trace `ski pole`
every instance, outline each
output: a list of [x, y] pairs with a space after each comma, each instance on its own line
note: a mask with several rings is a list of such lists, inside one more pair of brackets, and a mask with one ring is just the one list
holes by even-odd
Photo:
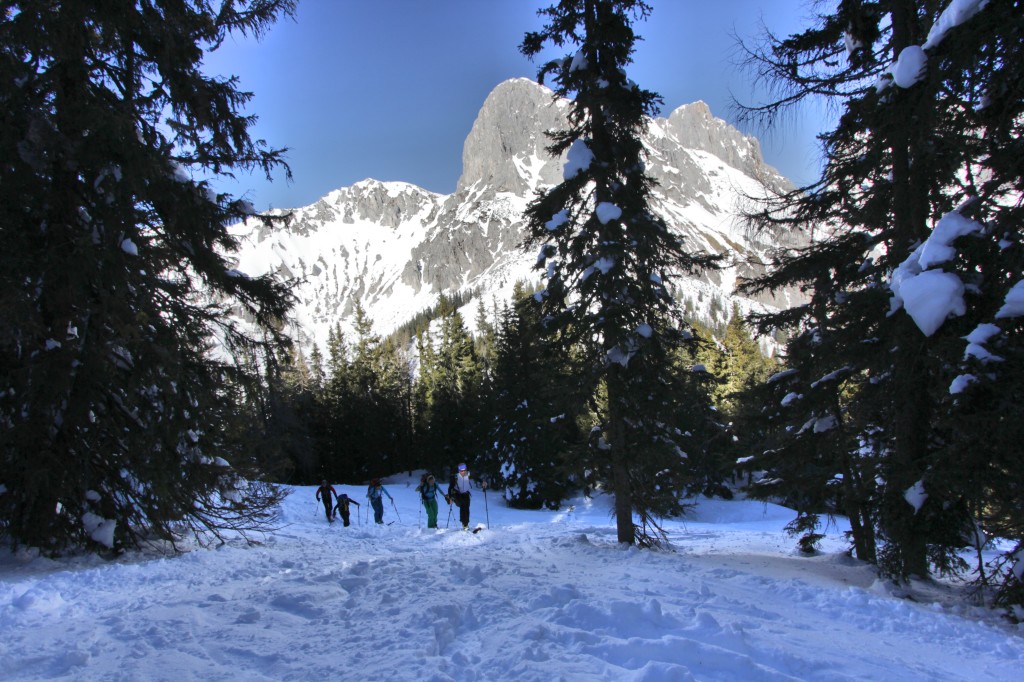
[[489, 518], [489, 509], [487, 499], [487, 485], [486, 480], [483, 485], [483, 489], [485, 502], [485, 507], [487, 526], [489, 530], [490, 525]]
[[401, 523], [401, 519], [396, 505], [393, 498], [391, 498], [392, 506], [395, 511], [398, 522]]
[[446, 528], [449, 528], [450, 524], [451, 517], [452, 511], [452, 504], [449, 499], [449, 510], [448, 519], [446, 523]]

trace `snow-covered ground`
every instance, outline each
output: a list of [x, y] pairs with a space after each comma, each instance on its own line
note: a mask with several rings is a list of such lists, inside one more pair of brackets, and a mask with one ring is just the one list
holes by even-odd
[[[909, 595], [894, 595], [870, 570], [842, 554], [842, 528], [831, 527], [820, 556], [801, 558], [781, 528], [793, 515], [786, 509], [754, 502], [701, 500], [693, 517], [666, 525], [675, 551], [643, 551], [618, 547], [606, 500], [576, 501], [574, 511], [518, 511], [505, 508], [492, 493], [487, 500], [491, 527], [475, 534], [445, 528], [448, 509], [443, 500], [439, 530], [426, 530], [412, 480], [403, 476], [385, 480], [400, 513], [387, 504], [384, 524], [328, 525], [312, 488], [296, 488], [281, 509], [282, 528], [257, 547], [227, 545], [171, 558], [137, 555], [109, 563], [96, 559], [57, 561], [0, 554], [0, 680], [420, 680], [1010, 680], [1024, 671], [1024, 631], [999, 620], [995, 614], [966, 606], [955, 589], [936, 583], [916, 584]], [[473, 524], [488, 520], [482, 493], [473, 502]], [[335, 486], [365, 504], [362, 486]]]

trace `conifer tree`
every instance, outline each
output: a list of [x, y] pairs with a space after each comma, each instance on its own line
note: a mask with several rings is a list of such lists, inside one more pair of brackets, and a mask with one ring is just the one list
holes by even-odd
[[354, 341], [348, 345], [339, 324], [330, 332], [328, 340], [328, 363], [322, 410], [326, 437], [320, 445], [324, 467], [323, 474], [334, 480], [360, 480], [404, 468], [411, 435], [410, 416], [410, 382], [408, 364], [401, 359], [394, 343], [372, 332], [373, 322], [357, 302], [354, 311]]
[[318, 395], [314, 393], [309, 369], [300, 348], [292, 347], [281, 352], [279, 362], [267, 366], [264, 373], [264, 386], [259, 391], [244, 393], [235, 402], [239, 407], [237, 414], [229, 416], [227, 423], [232, 425], [239, 443], [262, 463], [262, 467], [274, 481], [312, 483], [319, 480], [319, 461], [313, 440], [314, 422], [318, 414]]
[[[821, 180], [788, 196], [760, 216], [761, 222], [811, 226], [819, 237], [808, 250], [781, 259], [779, 268], [749, 290], [794, 283], [812, 286], [809, 304], [765, 320], [774, 325], [807, 324], [819, 332], [817, 350], [789, 360], [811, 385], [842, 374], [845, 385], [835, 422], [845, 424], [858, 449], [842, 455], [849, 458], [868, 450], [876, 463], [870, 479], [882, 482], [861, 521], [876, 523], [879, 561], [884, 572], [898, 578], [960, 568], [959, 552], [983, 508], [999, 507], [1000, 471], [1020, 470], [1005, 459], [991, 467], [986, 456], [1000, 457], [999, 446], [974, 458], [974, 442], [995, 443], [1016, 428], [1007, 421], [981, 419], [968, 428], [969, 415], [987, 414], [997, 403], [1005, 409], [1019, 392], [1015, 372], [971, 372], [994, 347], [1016, 358], [1020, 340], [1012, 291], [1019, 281], [1021, 165], [1021, 125], [1022, 15], [1018, 2], [936, 2], [893, 0], [886, 2], [843, 2], [806, 31], [751, 53], [761, 73], [779, 88], [780, 98], [750, 112], [771, 118], [791, 104], [818, 95], [836, 100], [842, 114], [835, 129], [822, 135], [828, 162]], [[982, 386], [990, 375], [1008, 381], [998, 388]], [[984, 341], [965, 351], [964, 336]], [[1010, 315], [997, 317], [1009, 305]]]
[[[633, 475], [651, 452], [670, 447], [671, 436], [663, 434], [664, 440], [650, 438], [648, 400], [679, 339], [677, 308], [668, 288], [673, 277], [711, 264], [709, 259], [686, 252], [679, 236], [649, 210], [651, 180], [644, 172], [641, 133], [660, 98], [629, 80], [624, 69], [630, 64], [636, 39], [631, 22], [649, 16], [650, 6], [639, 0], [564, 0], [539, 12], [548, 22], [541, 31], [527, 34], [519, 49], [532, 59], [548, 45], [573, 50], [565, 57], [541, 65], [539, 82], [550, 76], [556, 96], [572, 99], [567, 130], [551, 134], [550, 154], [568, 156], [562, 183], [540, 194], [527, 210], [529, 244], [539, 247], [537, 266], [545, 271], [546, 288], [539, 293], [545, 326], [569, 345], [582, 344], [598, 360], [580, 379], [594, 391], [602, 383], [607, 397], [600, 425], [604, 435], [594, 443], [607, 466], [603, 473], [614, 494], [619, 542], [632, 544], [638, 537], [632, 513], [648, 519], [648, 499], [633, 494]], [[642, 433], [639, 449], [627, 450], [627, 444]]]
[[787, 529], [799, 538], [800, 549], [811, 553], [821, 536], [822, 515], [845, 514], [850, 521], [852, 546], [856, 557], [873, 563], [877, 559], [874, 520], [876, 500], [875, 479], [878, 474], [878, 441], [871, 436], [871, 429], [860, 429], [850, 414], [849, 388], [852, 383], [849, 371], [831, 372], [832, 363], [827, 342], [828, 329], [812, 327], [790, 339], [786, 349], [787, 368], [771, 376], [761, 385], [748, 387], [744, 401], [761, 406], [758, 416], [751, 414], [743, 422], [743, 429], [755, 430], [760, 437], [760, 450], [754, 452], [752, 467], [763, 472], [763, 477], [749, 488], [751, 496], [758, 499], [778, 500], [797, 511], [797, 516]]
[[328, 332], [324, 390], [321, 396], [323, 421], [318, 441], [321, 469], [319, 477], [338, 481], [347, 479], [354, 475], [365, 476], [364, 462], [356, 460], [351, 456], [355, 443], [350, 425], [351, 389], [350, 371], [351, 365], [350, 350], [339, 322]]
[[486, 380], [489, 376], [493, 359], [497, 330], [497, 302], [493, 301], [492, 312], [492, 318], [489, 318], [482, 299], [478, 303], [475, 321], [477, 333], [474, 339], [476, 355], [480, 360]]
[[310, 387], [314, 394], [318, 395], [322, 393], [325, 382], [325, 375], [323, 363], [323, 357], [318, 345], [314, 343], [310, 352], [309, 365], [309, 373]]
[[418, 366], [412, 392], [412, 422], [413, 438], [416, 448], [424, 459], [424, 466], [432, 470], [440, 461], [433, 454], [433, 430], [431, 426], [431, 411], [434, 388], [437, 379], [434, 373], [437, 363], [433, 340], [428, 327], [419, 331], [416, 336], [416, 355]]
[[328, 383], [323, 354], [315, 341], [309, 355], [309, 402], [303, 419], [308, 426], [309, 460], [310, 467], [308, 471], [299, 466], [296, 482], [309, 484], [318, 483], [323, 477], [325, 453], [329, 451], [329, 436], [330, 420], [329, 403], [327, 389]]
[[356, 339], [350, 370], [347, 402], [348, 406], [349, 426], [352, 436], [347, 456], [354, 460], [367, 462], [369, 474], [398, 470], [406, 464], [404, 457], [407, 446], [408, 422], [406, 411], [405, 389], [408, 383], [407, 373], [399, 359], [394, 345], [372, 332], [372, 322], [361, 305], [356, 304], [354, 322]]
[[[712, 399], [721, 423], [728, 433], [727, 442], [721, 449], [722, 455], [730, 460], [723, 464], [735, 473], [741, 469], [749, 471], [749, 467], [736, 467], [736, 460], [749, 456], [767, 437], [760, 432], [762, 421], [760, 413], [763, 403], [754, 396], [753, 389], [764, 382], [781, 368], [777, 361], [763, 354], [738, 307], [734, 306], [719, 343], [698, 355], [716, 381], [712, 391]], [[704, 344], [705, 349], [712, 344]]]
[[[269, 171], [283, 166], [281, 154], [248, 136], [254, 119], [240, 111], [251, 95], [239, 90], [237, 79], [206, 76], [201, 69], [203, 55], [233, 33], [261, 35], [280, 15], [294, 12], [294, 0], [117, 3], [25, 1], [0, 5], [0, 213], [0, 463], [0, 533], [15, 542], [57, 552], [70, 547], [122, 547], [152, 535], [173, 539], [181, 527], [212, 531], [254, 529], [264, 524], [278, 492], [252, 478], [243, 455], [225, 441], [223, 451], [210, 446], [219, 428], [218, 419], [232, 409], [227, 382], [259, 381], [244, 367], [232, 366], [212, 344], [237, 357], [255, 353], [272, 363], [263, 334], [274, 344], [289, 301], [286, 288], [267, 277], [249, 277], [230, 268], [228, 257], [237, 244], [224, 227], [252, 213], [246, 202], [218, 193], [211, 181], [196, 179], [245, 170]], [[255, 323], [241, 325], [232, 308]]]
[[420, 367], [415, 389], [416, 411], [415, 419], [416, 427], [415, 439], [423, 459], [422, 466], [436, 470], [452, 466], [460, 461], [470, 461], [481, 455], [487, 426], [480, 420], [484, 382], [483, 367], [476, 353], [474, 342], [457, 307], [458, 300], [442, 295], [436, 310], [440, 335], [436, 342], [427, 330], [418, 336], [417, 347]]
[[730, 419], [738, 418], [741, 411], [740, 399], [743, 393], [752, 386], [765, 381], [778, 370], [777, 363], [766, 357], [754, 339], [745, 320], [738, 307], [734, 306], [721, 341], [724, 356], [723, 361], [722, 374], [725, 382], [715, 401], [716, 407], [725, 412]]
[[730, 380], [726, 349], [714, 339], [710, 329], [698, 323], [693, 323], [687, 333], [691, 341], [677, 349], [670, 367], [666, 368], [660, 383], [671, 386], [668, 419], [677, 435], [675, 440], [685, 457], [685, 466], [676, 465], [666, 470], [673, 472], [677, 482], [676, 488], [689, 496], [698, 495], [731, 497], [731, 493], [726, 484], [736, 458], [729, 421], [731, 416], [718, 405]]
[[558, 509], [571, 486], [585, 487], [584, 465], [586, 438], [591, 422], [588, 406], [589, 395], [579, 393], [579, 386], [572, 381], [579, 364], [565, 348], [538, 333], [539, 304], [526, 292], [521, 282], [514, 286], [512, 305], [505, 308], [500, 318], [496, 334], [488, 414], [493, 415], [493, 426], [485, 469], [512, 507]]

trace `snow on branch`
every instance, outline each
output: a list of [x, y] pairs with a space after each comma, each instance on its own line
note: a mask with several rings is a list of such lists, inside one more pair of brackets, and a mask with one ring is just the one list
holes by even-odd
[[1012, 287], [1007, 293], [1004, 300], [1004, 304], [995, 315], [995, 319], [1000, 319], [1020, 317], [1024, 316], [1024, 280], [1021, 280]]
[[967, 311], [964, 299], [964, 286], [957, 275], [934, 268], [955, 258], [956, 251], [952, 244], [955, 239], [966, 235], [980, 233], [984, 227], [953, 210], [941, 218], [927, 239], [913, 251], [910, 255], [891, 275], [889, 286], [893, 295], [891, 301], [891, 315], [903, 307], [925, 336], [930, 336], [938, 330], [949, 316], [961, 316]]
[[570, 147], [567, 152], [567, 160], [563, 170], [563, 180], [569, 180], [575, 177], [580, 173], [588, 169], [594, 159], [594, 155], [585, 140], [577, 139]]
[[[942, 42], [950, 30], [968, 21], [988, 4], [988, 0], [952, 0], [932, 27], [923, 45], [911, 45], [901, 50], [895, 62], [889, 70], [893, 82], [899, 87], [906, 89], [914, 86], [923, 78], [926, 71], [928, 56], [926, 51], [936, 47]], [[884, 89], [888, 84], [880, 84], [878, 89]], [[847, 52], [851, 51], [847, 44]]]

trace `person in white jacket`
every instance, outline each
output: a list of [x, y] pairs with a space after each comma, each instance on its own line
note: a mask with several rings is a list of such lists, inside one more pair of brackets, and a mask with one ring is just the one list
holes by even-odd
[[468, 529], [470, 514], [471, 484], [470, 476], [466, 464], [463, 463], [458, 465], [458, 472], [452, 476], [447, 494], [445, 498], [449, 504], [455, 503], [459, 508], [459, 514], [461, 523], [464, 530]]

